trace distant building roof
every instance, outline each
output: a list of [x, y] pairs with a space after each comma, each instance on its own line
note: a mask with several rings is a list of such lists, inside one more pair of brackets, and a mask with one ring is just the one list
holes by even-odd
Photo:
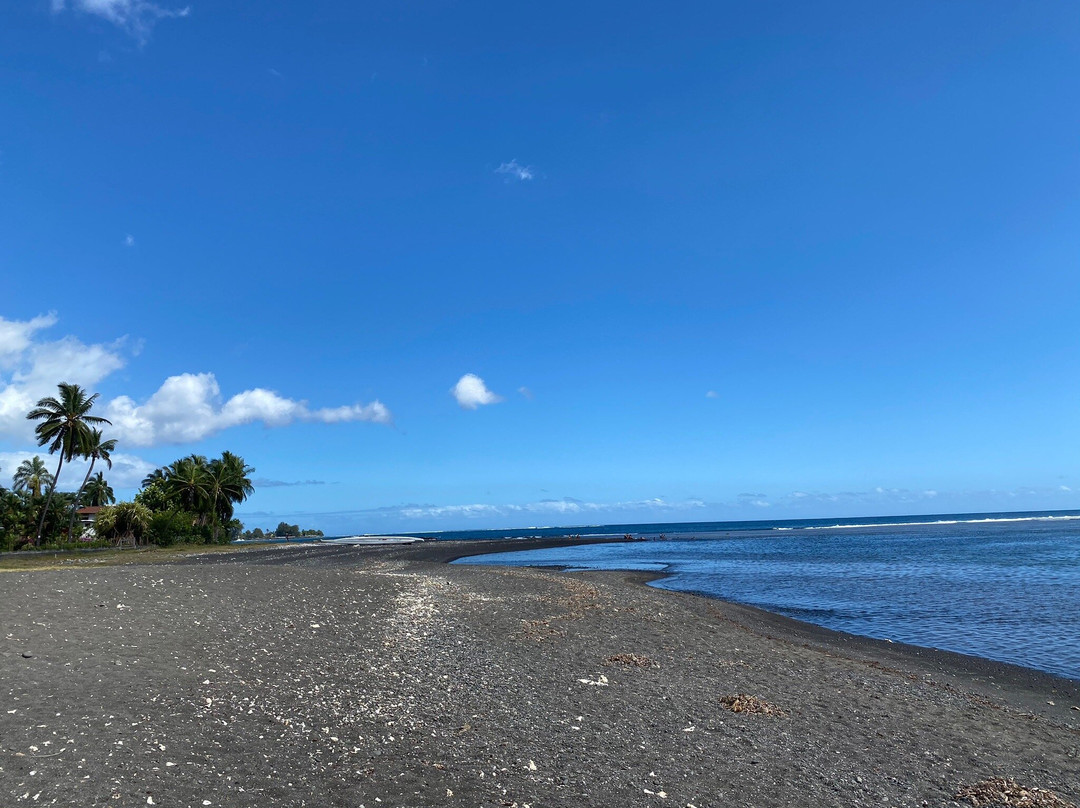
[[84, 506], [77, 509], [76, 513], [82, 515], [96, 515], [101, 509], [102, 511], [102, 506]]

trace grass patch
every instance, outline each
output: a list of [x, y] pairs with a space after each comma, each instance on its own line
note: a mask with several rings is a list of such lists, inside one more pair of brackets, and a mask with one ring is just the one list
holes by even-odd
[[265, 548], [261, 547], [226, 545], [177, 545], [169, 547], [153, 547], [130, 549], [87, 550], [23, 553], [15, 552], [0, 554], [0, 572], [10, 572], [48, 570], [120, 565], [165, 563], [208, 553], [250, 552]]

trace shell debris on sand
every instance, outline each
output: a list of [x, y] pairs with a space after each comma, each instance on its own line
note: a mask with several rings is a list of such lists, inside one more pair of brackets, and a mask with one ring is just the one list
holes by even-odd
[[[925, 682], [922, 660], [905, 656], [877, 668], [840, 646], [816, 647], [745, 626], [738, 608], [627, 582], [621, 573], [583, 575], [435, 564], [421, 554], [458, 552], [435, 544], [392, 551], [318, 547], [212, 557], [176, 564], [18, 573], [5, 579], [0, 615], [6, 637], [0, 664], [0, 805], [149, 805], [201, 806], [203, 799], [223, 808], [458, 805], [794, 806], [801, 808], [950, 805], [961, 787], [1001, 772], [1079, 803], [1080, 734], [1053, 718], [1033, 720], [1013, 708], [1022, 692], [1002, 676], [988, 686], [964, 677], [950, 691]], [[718, 697], [730, 693], [766, 697], [791, 713], [785, 720], [719, 713]], [[1075, 690], [1035, 690], [1038, 703], [1080, 704]], [[522, 640], [522, 625], [531, 619], [552, 633], [543, 644]], [[967, 695], [975, 687], [1005, 707], [989, 707]]]
[[1023, 787], [1010, 778], [1000, 777], [992, 777], [961, 789], [954, 797], [958, 800], [967, 801], [977, 808], [985, 806], [1009, 806], [1009, 808], [1076, 808], [1075, 804], [1061, 798], [1054, 792], [1035, 787]]

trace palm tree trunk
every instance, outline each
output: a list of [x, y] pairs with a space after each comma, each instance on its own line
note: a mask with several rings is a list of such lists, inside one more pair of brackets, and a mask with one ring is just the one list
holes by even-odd
[[46, 515], [49, 508], [58, 483], [58, 477], [63, 464], [64, 458], [62, 450], [56, 472], [53, 478], [53, 482], [44, 506], [38, 528], [35, 546], [39, 546], [41, 543]]
[[220, 521], [218, 517], [217, 508], [219, 498], [219, 494], [215, 494], [214, 501], [212, 507], [212, 512], [214, 520], [213, 540], [216, 545], [218, 539], [218, 533], [220, 525]]
[[83, 492], [91, 475], [96, 461], [96, 457], [91, 457], [91, 463], [82, 483], [76, 495], [69, 523], [68, 540], [72, 541], [74, 525]]

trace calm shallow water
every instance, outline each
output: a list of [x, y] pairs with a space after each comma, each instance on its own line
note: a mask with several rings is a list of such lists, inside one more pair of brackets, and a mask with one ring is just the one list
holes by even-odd
[[564, 566], [573, 569], [629, 569], [667, 572], [671, 575], [654, 586], [724, 598], [851, 633], [954, 651], [1017, 664], [1080, 680], [1080, 520], [1044, 517], [1040, 519], [832, 527], [788, 527], [709, 532], [703, 536], [497, 554], [469, 558], [460, 563]]

